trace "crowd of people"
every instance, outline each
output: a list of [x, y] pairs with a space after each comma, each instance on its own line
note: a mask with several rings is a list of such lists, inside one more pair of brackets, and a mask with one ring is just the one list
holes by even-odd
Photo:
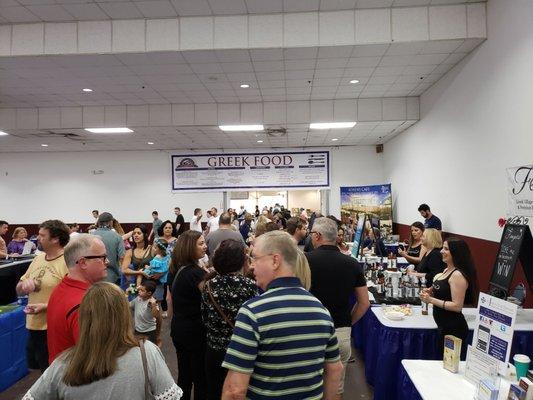
[[[89, 234], [79, 233], [76, 223], [69, 226], [58, 220], [47, 220], [39, 226], [38, 253], [17, 286], [18, 295], [27, 295], [28, 366], [44, 372], [23, 399], [82, 398], [107, 399], [122, 398], [191, 399], [258, 399], [273, 398], [296, 399], [313, 398], [342, 399], [346, 366], [351, 356], [351, 328], [366, 312], [370, 305], [363, 265], [350, 255], [350, 242], [356, 221], [300, 211], [293, 213], [277, 205], [250, 213], [242, 207], [239, 212], [231, 209], [221, 213], [214, 207], [209, 210], [207, 223], [202, 226], [203, 211], [196, 208], [188, 230], [179, 207], [174, 208], [176, 221], [161, 221], [157, 211], [153, 212], [152, 228], [139, 224], [126, 233], [109, 212], [92, 211], [96, 221]], [[433, 304], [440, 335], [453, 334], [465, 340], [468, 332], [461, 310], [464, 304], [473, 303], [476, 290], [475, 270], [468, 247], [463, 240], [452, 238], [442, 241], [441, 229], [426, 226], [435, 221], [426, 204], [420, 210], [427, 223], [413, 222], [407, 246], [398, 252], [415, 266], [409, 273], [424, 277], [433, 284], [421, 291], [421, 300]], [[162, 318], [171, 317], [170, 334], [178, 360], [177, 385], [173, 380], [160, 350]], [[383, 255], [378, 228], [369, 226], [363, 251]], [[5, 233], [6, 221], [0, 221], [0, 233]], [[16, 240], [25, 240], [19, 230]]]

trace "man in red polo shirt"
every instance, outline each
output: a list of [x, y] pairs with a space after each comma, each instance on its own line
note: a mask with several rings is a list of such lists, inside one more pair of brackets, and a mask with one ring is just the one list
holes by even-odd
[[48, 303], [47, 317], [48, 331], [47, 340], [50, 364], [63, 351], [71, 347], [77, 342], [79, 330], [78, 323], [78, 308], [87, 290], [91, 285], [104, 279], [107, 274], [107, 258], [105, 245], [98, 236], [86, 234], [80, 234], [72, 238], [64, 250], [65, 261], [69, 271], [52, 293]]

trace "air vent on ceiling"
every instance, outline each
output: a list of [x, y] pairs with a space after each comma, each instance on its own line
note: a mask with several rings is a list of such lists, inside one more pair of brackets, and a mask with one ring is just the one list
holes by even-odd
[[268, 135], [272, 137], [281, 137], [286, 135], [287, 133], [287, 129], [283, 127], [278, 127], [280, 128], [267, 128], [266, 131], [267, 135]]

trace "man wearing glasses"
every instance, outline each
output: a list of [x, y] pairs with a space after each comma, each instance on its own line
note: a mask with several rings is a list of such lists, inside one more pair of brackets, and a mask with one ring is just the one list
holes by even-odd
[[261, 295], [246, 302], [240, 309], [237, 315], [234, 331], [222, 367], [229, 369], [223, 388], [222, 399], [281, 399], [290, 394], [292, 398], [304, 399], [311, 398], [333, 399], [337, 390], [342, 370], [333, 322], [328, 312], [316, 298], [302, 287], [301, 283], [294, 273], [299, 255], [297, 247], [289, 234], [278, 230], [266, 233], [257, 238], [251, 260], [257, 283], [265, 292]]
[[[340, 358], [344, 368], [341, 381], [335, 398], [340, 399], [344, 390], [344, 379], [346, 366], [351, 354], [351, 326], [361, 318], [370, 306], [367, 287], [362, 268], [355, 259], [341, 253], [336, 243], [338, 231], [337, 224], [334, 220], [324, 217], [316, 219], [310, 233], [312, 242], [315, 250], [306, 254], [311, 271], [311, 291], [329, 311], [333, 319], [339, 346]], [[357, 304], [351, 310], [350, 305], [350, 297], [355, 293]]]
[[116, 283], [119, 281], [120, 275], [120, 267], [125, 254], [125, 249], [123, 239], [119, 234], [112, 230], [112, 225], [113, 217], [111, 213], [107, 212], [102, 212], [98, 218], [98, 227], [92, 234], [100, 237], [105, 246], [108, 259], [108, 273], [105, 279], [107, 282]]
[[29, 332], [27, 348], [27, 359], [29, 368], [44, 371], [48, 365], [47, 334], [47, 307], [50, 296], [53, 290], [61, 281], [68, 271], [63, 254], [63, 249], [69, 241], [70, 230], [66, 224], [58, 220], [47, 220], [39, 226], [38, 238], [40, 247], [44, 253], [36, 256], [21, 279], [16, 288], [18, 295], [28, 295], [28, 304], [24, 310], [27, 315], [26, 320], [26, 326]]
[[48, 313], [47, 317], [48, 329], [48, 335], [47, 339], [50, 365], [60, 353], [76, 344], [79, 332], [78, 321], [78, 308], [87, 290], [91, 285], [104, 279], [107, 275], [107, 258], [105, 245], [99, 237], [88, 234], [79, 234], [70, 241], [64, 250], [64, 256], [68, 269], [68, 273], [54, 290], [48, 303]]

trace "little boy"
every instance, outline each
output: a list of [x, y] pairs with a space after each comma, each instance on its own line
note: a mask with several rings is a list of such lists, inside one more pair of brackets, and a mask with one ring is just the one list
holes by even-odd
[[157, 321], [161, 318], [158, 304], [153, 296], [156, 289], [156, 284], [152, 281], [146, 281], [137, 287], [138, 296], [130, 302], [130, 309], [134, 311], [134, 320], [135, 336], [138, 338], [142, 338], [147, 339], [157, 345], [161, 344], [157, 327]]

